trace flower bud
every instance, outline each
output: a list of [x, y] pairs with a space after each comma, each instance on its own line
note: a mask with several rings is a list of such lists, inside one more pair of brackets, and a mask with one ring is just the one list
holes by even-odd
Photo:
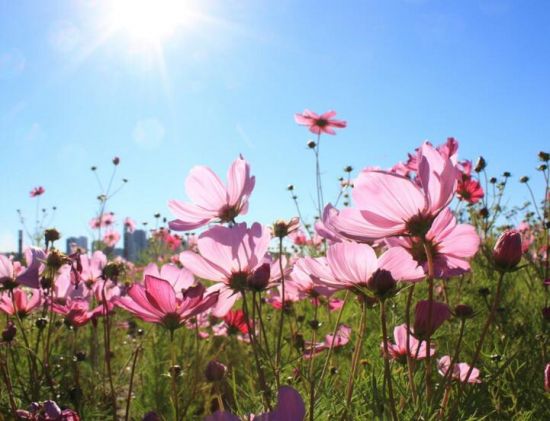
[[349, 166], [344, 167], [344, 172], [349, 173], [351, 173], [353, 170], [352, 166], [351, 166], [347, 165]]
[[293, 191], [294, 189], [294, 185], [290, 184], [287, 186], [287, 190], [289, 191]]
[[394, 291], [396, 286], [396, 282], [392, 275], [389, 271], [382, 269], [378, 269], [371, 277], [367, 282], [367, 288], [371, 291], [377, 296], [381, 298], [385, 297], [389, 295]]
[[205, 371], [205, 376], [208, 382], [212, 382], [221, 381], [224, 377], [227, 371], [227, 367], [223, 364], [216, 360], [211, 360], [207, 365]]
[[55, 241], [59, 240], [61, 236], [59, 232], [54, 228], [49, 228], [51, 229], [46, 229], [44, 233], [45, 236], [45, 240], [46, 244], [55, 242]]
[[6, 328], [2, 331], [2, 341], [9, 343], [10, 342], [15, 338], [17, 331], [17, 329], [15, 325], [12, 321], [8, 321], [7, 324]]
[[51, 400], [50, 400], [43, 402], [43, 406], [45, 414], [50, 418], [48, 419], [58, 419], [62, 416], [62, 412], [60, 408], [57, 404], [57, 403]]
[[529, 181], [529, 177], [525, 176], [521, 176], [523, 177], [520, 177], [519, 182], [522, 183], [527, 183]]
[[481, 156], [477, 159], [474, 169], [474, 171], [478, 173], [482, 171], [486, 168], [487, 164], [486, 160]]
[[116, 166], [118, 166], [120, 162], [120, 158], [116, 156], [112, 159], [112, 163]]
[[496, 243], [493, 250], [493, 260], [497, 268], [504, 271], [512, 269], [520, 262], [522, 255], [522, 242], [520, 233], [514, 230], [507, 230], [501, 234]]
[[311, 149], [314, 149], [316, 146], [316, 142], [312, 140], [309, 140], [307, 143], [307, 147]]
[[550, 154], [546, 152], [542, 151], [540, 151], [538, 155], [539, 159], [544, 162], [548, 162], [550, 159]]
[[271, 273], [270, 270], [270, 263], [265, 263], [255, 270], [253, 274], [248, 277], [247, 282], [247, 286], [251, 289], [257, 291], [263, 291], [268, 285]]
[[473, 310], [471, 306], [463, 304], [460, 304], [455, 307], [454, 312], [455, 316], [459, 318], [464, 319], [471, 318], [473, 315]]
[[504, 172], [503, 173], [503, 177], [507, 178], [511, 177], [511, 173], [507, 171], [506, 171]]

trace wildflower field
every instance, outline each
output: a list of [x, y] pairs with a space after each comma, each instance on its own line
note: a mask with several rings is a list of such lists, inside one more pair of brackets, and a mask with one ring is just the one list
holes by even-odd
[[[0, 418], [38, 420], [260, 420], [283, 421], [320, 420], [544, 420], [550, 418], [550, 307], [548, 302], [549, 154], [543, 151], [533, 159], [533, 177], [543, 178], [544, 191], [532, 191], [529, 178], [512, 179], [510, 174], [494, 175], [483, 157], [471, 161], [460, 155], [459, 142], [451, 137], [440, 145], [424, 142], [389, 169], [376, 168], [376, 162], [364, 162], [364, 168], [345, 167], [338, 198], [330, 204], [324, 195], [320, 144], [348, 124], [331, 111], [320, 115], [305, 109], [294, 118], [315, 136], [307, 145], [315, 162], [314, 180], [317, 218], [302, 221], [302, 205], [292, 185], [288, 186], [289, 198], [296, 205], [296, 217], [289, 220], [243, 222], [255, 189], [254, 164], [239, 156], [229, 166], [225, 182], [207, 166], [194, 166], [184, 183], [187, 197], [171, 200], [167, 205], [174, 219], [157, 223], [147, 247], [134, 263], [113, 255], [113, 248], [121, 238], [110, 201], [116, 189], [112, 182], [122, 159], [113, 158], [113, 176], [98, 198], [99, 205], [90, 224], [97, 237], [89, 251], [75, 245], [70, 254], [60, 251], [60, 232], [41, 221], [28, 232], [35, 245], [25, 249], [23, 256], [0, 256], [1, 319], [0, 368]], [[508, 182], [523, 182], [533, 201], [522, 208], [505, 208]], [[124, 236], [137, 228], [130, 216], [120, 223]], [[47, 192], [39, 186], [29, 193], [36, 203]]]

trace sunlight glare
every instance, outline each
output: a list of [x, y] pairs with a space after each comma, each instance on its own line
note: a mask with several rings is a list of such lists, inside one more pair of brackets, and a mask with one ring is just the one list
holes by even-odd
[[178, 27], [186, 22], [188, 2], [184, 0], [115, 0], [112, 4], [111, 18], [114, 29], [122, 31], [142, 42], [147, 42], [158, 43], [170, 37]]

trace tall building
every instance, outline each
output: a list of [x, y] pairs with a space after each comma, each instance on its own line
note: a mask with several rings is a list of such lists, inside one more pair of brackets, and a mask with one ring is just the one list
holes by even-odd
[[66, 243], [66, 253], [68, 254], [72, 254], [74, 249], [74, 248], [78, 247], [84, 251], [88, 251], [88, 241], [87, 237], [83, 236], [79, 236], [81, 237], [71, 237], [67, 238]]
[[146, 249], [148, 244], [146, 231], [138, 229], [133, 232], [129, 232], [127, 228], [125, 228], [124, 235], [124, 244], [123, 257], [127, 260], [134, 262], [138, 259], [142, 251]]

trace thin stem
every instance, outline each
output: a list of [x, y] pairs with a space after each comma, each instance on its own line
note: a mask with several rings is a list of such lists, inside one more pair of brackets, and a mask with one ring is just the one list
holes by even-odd
[[407, 297], [405, 315], [405, 320], [407, 328], [406, 347], [407, 363], [407, 367], [409, 382], [413, 403], [416, 404], [417, 400], [417, 393], [416, 386], [414, 380], [414, 361], [411, 357], [410, 346], [410, 312], [412, 304], [412, 300], [414, 295], [415, 283], [413, 283], [410, 287]]
[[284, 269], [282, 260], [283, 256], [283, 239], [281, 236], [279, 239], [279, 262], [281, 277], [281, 283], [282, 305], [279, 321], [277, 337], [276, 350], [276, 359], [275, 364], [276, 376], [275, 376], [277, 387], [281, 386], [280, 385], [280, 380], [282, 345], [282, 339], [284, 323], [284, 317], [286, 306], [286, 301], [285, 280]]
[[427, 353], [425, 361], [425, 372], [426, 376], [425, 381], [427, 402], [430, 407], [432, 399], [432, 365], [430, 349], [431, 349], [431, 330], [433, 315], [433, 290], [434, 268], [433, 256], [430, 248], [424, 239], [423, 244], [427, 259], [428, 271], [428, 323], [429, 329], [426, 341], [426, 345]]
[[359, 331], [359, 335], [356, 342], [355, 347], [354, 353], [352, 359], [352, 363], [350, 375], [347, 386], [346, 391], [346, 402], [343, 414], [342, 415], [342, 420], [345, 420], [350, 407], [353, 394], [354, 384], [355, 378], [362, 349], [363, 341], [366, 325], [366, 319], [367, 307], [365, 302], [361, 299], [361, 315]]
[[176, 369], [176, 361], [177, 363], [176, 350], [174, 340], [174, 331], [172, 328], [170, 331], [170, 337], [171, 359], [171, 366], [170, 373], [171, 379], [172, 395], [174, 410], [175, 420], [179, 421], [180, 417], [179, 410], [179, 403], [177, 385], [177, 377], [179, 374]]
[[385, 383], [387, 384], [390, 403], [390, 408], [393, 421], [399, 420], [398, 419], [393, 392], [392, 378], [389, 364], [388, 337], [387, 333], [386, 318], [386, 310], [385, 301], [384, 299], [380, 301], [380, 317], [382, 333], [382, 337], [384, 350], [384, 373]]
[[[312, 343], [311, 341], [312, 346], [309, 364], [309, 375], [310, 391], [309, 414], [309, 420], [314, 421], [315, 392], [314, 364], [313, 346], [315, 347], [316, 340], [317, 326], [315, 326], [313, 330]], [[319, 303], [316, 303], [314, 311], [314, 323], [317, 322]]]
[[332, 339], [329, 350], [328, 350], [327, 354], [321, 375], [318, 382], [321, 385], [327, 370], [332, 354], [337, 331], [339, 326], [342, 315], [349, 296], [350, 291], [346, 289], [346, 293], [344, 297], [344, 301], [342, 306], [339, 312], [332, 334]]
[[135, 371], [137, 364], [138, 357], [141, 350], [141, 345], [138, 345], [134, 352], [129, 382], [129, 388], [127, 398], [125, 414], [125, 421], [129, 420], [131, 400], [132, 398], [133, 383]]

